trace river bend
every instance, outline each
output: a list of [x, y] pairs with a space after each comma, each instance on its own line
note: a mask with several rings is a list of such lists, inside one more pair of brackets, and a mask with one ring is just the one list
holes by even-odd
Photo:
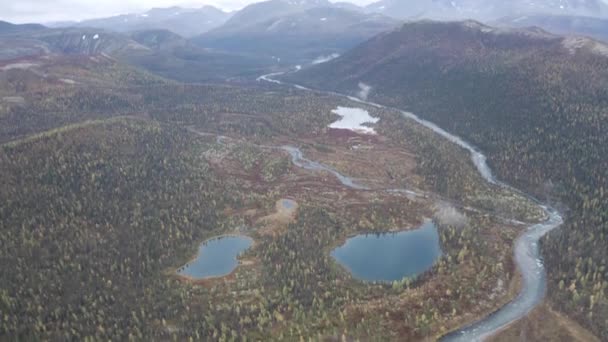
[[[515, 262], [522, 277], [522, 289], [515, 299], [488, 316], [441, 338], [441, 341], [482, 341], [520, 319], [524, 317], [544, 299], [546, 292], [546, 270], [542, 261], [539, 248], [539, 241], [545, 235], [563, 224], [563, 217], [557, 210], [549, 206], [550, 205], [538, 204], [544, 210], [548, 218], [545, 222], [529, 226], [519, 237], [515, 242], [514, 255]], [[364, 104], [378, 108], [397, 110], [405, 117], [411, 119], [424, 126], [457, 145], [465, 149], [470, 153], [472, 161], [482, 177], [489, 183], [510, 188], [535, 201], [534, 197], [511, 187], [497, 180], [487, 162], [487, 157], [478, 149], [463, 139], [443, 129], [432, 122], [423, 119], [412, 113], [334, 92], [314, 90], [298, 85], [288, 84], [272, 78], [283, 73], [276, 73], [262, 76], [257, 80], [276, 84], [292, 86], [302, 90], [314, 91], [342, 97]], [[298, 157], [296, 152], [290, 151], [295, 164]]]

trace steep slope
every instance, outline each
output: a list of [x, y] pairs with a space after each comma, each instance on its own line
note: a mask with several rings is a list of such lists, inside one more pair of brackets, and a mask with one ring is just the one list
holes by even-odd
[[373, 12], [404, 19], [424, 18], [429, 19], [466, 19], [489, 20], [504, 16], [534, 14], [569, 15], [604, 16], [608, 15], [608, 6], [600, 0], [542, 0], [538, 1], [516, 0], [508, 1], [490, 0], [440, 0], [430, 1], [416, 0], [407, 2], [398, 0], [382, 0], [367, 6], [367, 10]]
[[76, 23], [58, 23], [53, 26], [89, 27], [102, 29], [117, 32], [126, 32], [157, 29], [164, 29], [172, 31], [180, 35], [187, 37], [198, 35], [220, 26], [230, 17], [230, 14], [212, 6], [205, 6], [198, 9], [177, 7], [163, 8], [156, 8], [141, 14], [125, 14], [112, 17], [87, 20]]
[[311, 87], [333, 90], [368, 97], [377, 102], [410, 110], [464, 137], [483, 149], [500, 176], [521, 188], [564, 205], [570, 210], [566, 224], [543, 241], [543, 251], [549, 274], [549, 293], [552, 305], [589, 328], [602, 340], [608, 339], [605, 318], [608, 314], [606, 263], [608, 265], [608, 182], [605, 171], [608, 167], [608, 137], [605, 133], [608, 123], [608, 46], [586, 38], [555, 36], [539, 30], [500, 30], [469, 21], [458, 23], [423, 22], [407, 24], [400, 29], [380, 35], [338, 59], [286, 76], [286, 80]]
[[333, 7], [317, 7], [286, 15], [276, 16], [266, 20], [246, 24], [242, 22], [237, 26], [231, 26], [229, 22], [224, 26], [192, 40], [201, 46], [214, 48], [232, 52], [247, 53], [271, 57], [294, 63], [299, 63], [312, 60], [318, 57], [342, 52], [370, 38], [379, 33], [397, 27], [397, 21], [380, 15], [368, 14], [331, 6]]

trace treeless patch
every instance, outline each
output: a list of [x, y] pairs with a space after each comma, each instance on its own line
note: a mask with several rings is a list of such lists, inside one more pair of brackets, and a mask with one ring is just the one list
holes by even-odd
[[295, 218], [298, 207], [298, 203], [289, 199], [282, 199], [276, 202], [276, 213], [260, 218], [256, 223], [261, 227], [258, 232], [262, 235], [275, 236], [280, 235]]

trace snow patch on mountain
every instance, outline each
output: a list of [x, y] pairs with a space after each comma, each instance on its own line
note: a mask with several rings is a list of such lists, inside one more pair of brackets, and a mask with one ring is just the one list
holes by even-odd
[[275, 21], [265, 30], [268, 31], [272, 31], [279, 27], [284, 21], [285, 23], [285, 19], [279, 19]]
[[331, 54], [326, 56], [320, 56], [313, 60], [312, 63], [314, 65], [325, 63], [337, 58], [340, 57], [340, 54], [336, 53]]
[[15, 69], [19, 69], [23, 70], [28, 69], [39, 66], [38, 64], [32, 63], [22, 62], [20, 63], [16, 63], [8, 64], [0, 68], [1, 71], [6, 71]]

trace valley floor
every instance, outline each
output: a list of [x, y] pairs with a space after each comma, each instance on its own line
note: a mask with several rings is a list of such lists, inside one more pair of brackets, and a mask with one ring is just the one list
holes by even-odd
[[[2, 185], [0, 219], [3, 268], [8, 276], [0, 280], [0, 307], [6, 315], [0, 329], [0, 339], [133, 338], [156, 340], [196, 338], [214, 340], [244, 337], [255, 340], [310, 338], [314, 339], [409, 340], [432, 339], [492, 312], [515, 296], [518, 286], [511, 245], [524, 227], [515, 221], [538, 222], [544, 214], [523, 197], [482, 181], [466, 152], [398, 113], [335, 97], [268, 86], [242, 87], [177, 84], [117, 66], [112, 62], [90, 60], [70, 69], [61, 63], [11, 72], [0, 96], [22, 96], [23, 103], [1, 104], [0, 117], [6, 123], [0, 137], [6, 143], [0, 147]], [[433, 268], [416, 279], [405, 279], [388, 284], [359, 282], [329, 256], [332, 249], [354, 234], [400, 231], [418, 227], [427, 219], [433, 219], [439, 227], [443, 255]], [[215, 236], [232, 233], [247, 234], [256, 242], [240, 259], [240, 266], [227, 277], [196, 282], [178, 277], [174, 271], [192, 257], [200, 242]], [[362, 108], [378, 119], [375, 135], [327, 128], [339, 118], [331, 111], [340, 106]], [[336, 173], [299, 167], [283, 148], [287, 145], [297, 147], [307, 159], [324, 165]], [[283, 199], [292, 199], [298, 207], [288, 212], [276, 204]], [[363, 188], [347, 187], [334, 173], [350, 177]], [[63, 77], [75, 82], [55, 82]]]

